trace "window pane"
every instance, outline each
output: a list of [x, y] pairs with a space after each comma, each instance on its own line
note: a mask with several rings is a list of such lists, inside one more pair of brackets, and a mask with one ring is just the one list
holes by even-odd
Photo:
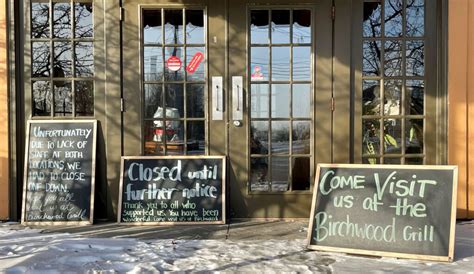
[[75, 112], [76, 116], [94, 116], [94, 88], [93, 81], [75, 81]]
[[72, 116], [72, 89], [70, 81], [53, 81], [54, 89], [54, 116]]
[[268, 159], [267, 157], [261, 158], [254, 158], [252, 157], [250, 161], [251, 168], [250, 183], [250, 190], [253, 191], [269, 191], [268, 170]]
[[414, 37], [420, 37], [424, 35], [424, 18], [425, 13], [424, 8], [424, 0], [407, 0], [406, 13], [406, 35]]
[[311, 114], [311, 93], [310, 84], [293, 84], [292, 104], [293, 118], [310, 118]]
[[281, 43], [290, 43], [290, 10], [271, 10], [271, 34], [272, 44]]
[[75, 11], [75, 37], [93, 37], [93, 3], [74, 3]]
[[310, 158], [308, 157], [294, 157], [296, 158], [292, 158], [292, 189], [295, 190], [310, 190], [311, 179], [310, 172], [311, 167]]
[[309, 10], [293, 10], [293, 43], [311, 43], [311, 11]]
[[290, 84], [272, 84], [271, 96], [272, 118], [289, 118], [290, 114]]
[[363, 76], [380, 76], [381, 48], [381, 41], [363, 41]]
[[143, 36], [144, 44], [162, 44], [162, 27], [161, 14], [161, 10], [143, 10]]
[[410, 165], [423, 165], [423, 158], [408, 158], [408, 156], [405, 160], [405, 164]]
[[399, 119], [384, 119], [384, 153], [387, 154], [397, 154], [401, 153], [401, 136], [402, 132], [401, 125], [401, 120]]
[[268, 80], [269, 70], [269, 48], [267, 47], [252, 47], [251, 50], [251, 80], [253, 81], [257, 81]]
[[53, 3], [53, 29], [54, 37], [59, 38], [71, 38], [71, 7], [69, 3]]
[[254, 44], [269, 44], [269, 15], [267, 10], [252, 10], [250, 15], [251, 19], [250, 25], [251, 43]]
[[179, 81], [184, 79], [183, 56], [183, 47], [165, 47], [165, 58], [166, 62], [165, 67], [165, 80], [170, 81]]
[[271, 124], [271, 150], [273, 154], [289, 154], [289, 122], [287, 121], [272, 121]]
[[406, 76], [424, 76], [424, 41], [406, 41]]
[[51, 89], [49, 81], [35, 81], [32, 83], [33, 97], [33, 116], [51, 116]]
[[172, 147], [168, 146], [168, 149], [172, 149], [177, 151], [176, 152], [180, 151], [182, 152], [179, 154], [183, 154], [184, 146], [183, 148], [184, 142], [184, 125], [182, 121], [167, 121], [165, 122], [166, 126], [166, 140], [169, 145], [177, 146], [176, 147]]
[[93, 46], [93, 42], [77, 42], [75, 45], [75, 65], [76, 77], [92, 77], [94, 74], [94, 63]]
[[49, 19], [49, 3], [31, 3], [31, 38], [47, 38], [50, 36]]
[[53, 42], [54, 49], [53, 72], [53, 77], [72, 77], [72, 50], [70, 42]]
[[162, 91], [162, 84], [144, 84], [144, 101], [145, 105], [144, 114], [145, 118], [164, 118], [163, 112]]
[[272, 67], [271, 65], [272, 80], [289, 80], [290, 78], [290, 47], [272, 47]]
[[385, 80], [384, 93], [384, 115], [400, 115], [401, 113], [401, 91], [402, 81], [400, 80], [387, 80], [386, 82]]
[[385, 35], [389, 37], [395, 37], [402, 36], [402, 28], [403, 6], [403, 0], [385, 0]]
[[205, 118], [205, 99], [204, 84], [188, 84], [186, 92], [186, 112], [187, 112], [186, 116], [189, 118]]
[[381, 12], [382, 8], [380, 2], [364, 2], [363, 7], [364, 11], [363, 18], [363, 37], [380, 37], [381, 33]]
[[362, 145], [363, 149], [363, 155], [380, 155], [380, 123], [378, 119], [363, 119], [363, 141]]
[[401, 43], [400, 41], [386, 41], [385, 44], [384, 67], [384, 75], [387, 76], [401, 76], [402, 74], [401, 70], [402, 66], [402, 62]]
[[[186, 61], [187, 65], [186, 69], [187, 73], [187, 81], [205, 81], [205, 69], [206, 65], [205, 54], [205, 47], [186, 47]], [[192, 67], [196, 67], [193, 71]]]
[[406, 114], [411, 115], [424, 115], [424, 80], [406, 80], [406, 104], [405, 108]]
[[311, 145], [310, 146], [311, 130], [311, 125], [310, 121], [295, 121], [297, 122], [293, 122], [292, 137], [293, 138], [292, 143], [292, 148], [293, 154], [309, 154], [311, 153], [310, 149]]
[[252, 84], [251, 87], [251, 117], [254, 118], [268, 118], [269, 116], [269, 85], [267, 84]]
[[145, 121], [144, 124], [144, 138], [145, 142], [144, 153], [146, 155], [164, 155], [164, 147], [162, 143], [162, 134], [163, 130], [155, 127], [155, 125], [157, 121]]
[[163, 73], [163, 62], [162, 47], [144, 47], [144, 59], [143, 63], [144, 69], [144, 81], [162, 81]]
[[269, 130], [268, 125], [269, 125], [268, 121], [253, 121], [251, 122], [250, 133], [250, 142], [251, 154], [268, 154], [268, 136]]
[[166, 106], [165, 117], [175, 119], [184, 117], [184, 92], [182, 84], [166, 84], [165, 87], [165, 102]]
[[362, 81], [363, 89], [363, 94], [362, 98], [363, 102], [362, 114], [365, 115], [376, 115], [380, 114], [380, 105], [381, 101], [380, 94], [380, 85], [378, 80], [364, 80]]
[[406, 132], [405, 130], [406, 142], [406, 154], [422, 154], [424, 150], [423, 125], [423, 119], [406, 119], [405, 126]]
[[187, 122], [187, 154], [190, 155], [204, 155], [205, 153], [205, 122], [203, 121], [194, 121], [190, 122]]
[[288, 190], [289, 174], [289, 159], [286, 157], [272, 157], [271, 160], [271, 178], [272, 182], [271, 187], [271, 191], [276, 192], [283, 192]]
[[366, 158], [365, 156], [362, 160], [362, 163], [365, 164], [380, 164], [380, 158], [374, 158], [376, 157], [370, 158]]
[[186, 26], [186, 44], [204, 44], [204, 15], [202, 10], [186, 10], [185, 14]]
[[293, 80], [311, 80], [311, 47], [293, 47]]
[[169, 9], [164, 11], [165, 19], [165, 44], [183, 44], [184, 40], [183, 39], [183, 15], [182, 10], [173, 10]]
[[32, 77], [50, 77], [50, 71], [51, 67], [50, 62], [50, 46], [49, 42], [32, 42]]
[[385, 157], [384, 160], [384, 164], [390, 164], [397, 165], [401, 164], [401, 159], [399, 158], [389, 158]]

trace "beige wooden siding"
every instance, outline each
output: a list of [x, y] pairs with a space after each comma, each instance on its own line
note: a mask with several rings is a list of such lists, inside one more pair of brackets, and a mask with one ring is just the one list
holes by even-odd
[[7, 26], [6, 21], [6, 0], [0, 0], [0, 220], [8, 219], [9, 215], [9, 176], [8, 137], [8, 102], [7, 98], [8, 94], [7, 85], [7, 37], [6, 30]]
[[459, 165], [458, 212], [457, 219], [470, 218], [474, 218], [474, 1], [470, 0], [449, 0], [448, 31], [448, 74], [449, 114], [448, 136], [449, 164]]

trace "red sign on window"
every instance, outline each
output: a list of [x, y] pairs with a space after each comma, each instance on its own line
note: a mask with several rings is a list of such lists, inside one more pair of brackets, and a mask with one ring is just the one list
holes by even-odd
[[195, 72], [195, 71], [199, 66], [201, 62], [204, 58], [204, 57], [203, 53], [199, 52], [197, 52], [189, 62], [189, 63], [186, 67], [187, 72], [191, 74]]
[[177, 71], [181, 68], [182, 64], [181, 60], [177, 57], [176, 56], [172, 56], [167, 59], [166, 64], [167, 68], [172, 71]]

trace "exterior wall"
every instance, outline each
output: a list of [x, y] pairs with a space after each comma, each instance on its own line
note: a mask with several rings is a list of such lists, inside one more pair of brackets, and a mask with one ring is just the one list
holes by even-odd
[[458, 210], [457, 218], [474, 218], [474, 145], [472, 142], [474, 139], [474, 1], [470, 0], [449, 0], [448, 31], [448, 85], [449, 115], [448, 130], [448, 163], [459, 166]]
[[8, 219], [9, 217], [9, 155], [8, 106], [8, 88], [7, 80], [8, 82], [7, 71], [7, 40], [6, 1], [2, 0], [0, 3], [0, 220]]

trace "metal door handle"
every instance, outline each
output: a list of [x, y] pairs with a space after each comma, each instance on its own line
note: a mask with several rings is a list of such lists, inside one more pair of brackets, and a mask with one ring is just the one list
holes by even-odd
[[233, 76], [232, 79], [232, 106], [233, 104], [232, 112], [232, 116], [234, 121], [239, 121], [243, 120], [243, 108], [244, 110], [243, 103], [243, 77], [241, 76]]
[[224, 96], [223, 91], [223, 80], [222, 76], [213, 76], [211, 81], [212, 93], [212, 120], [223, 120], [224, 114], [223, 116], [224, 109], [223, 100]]

